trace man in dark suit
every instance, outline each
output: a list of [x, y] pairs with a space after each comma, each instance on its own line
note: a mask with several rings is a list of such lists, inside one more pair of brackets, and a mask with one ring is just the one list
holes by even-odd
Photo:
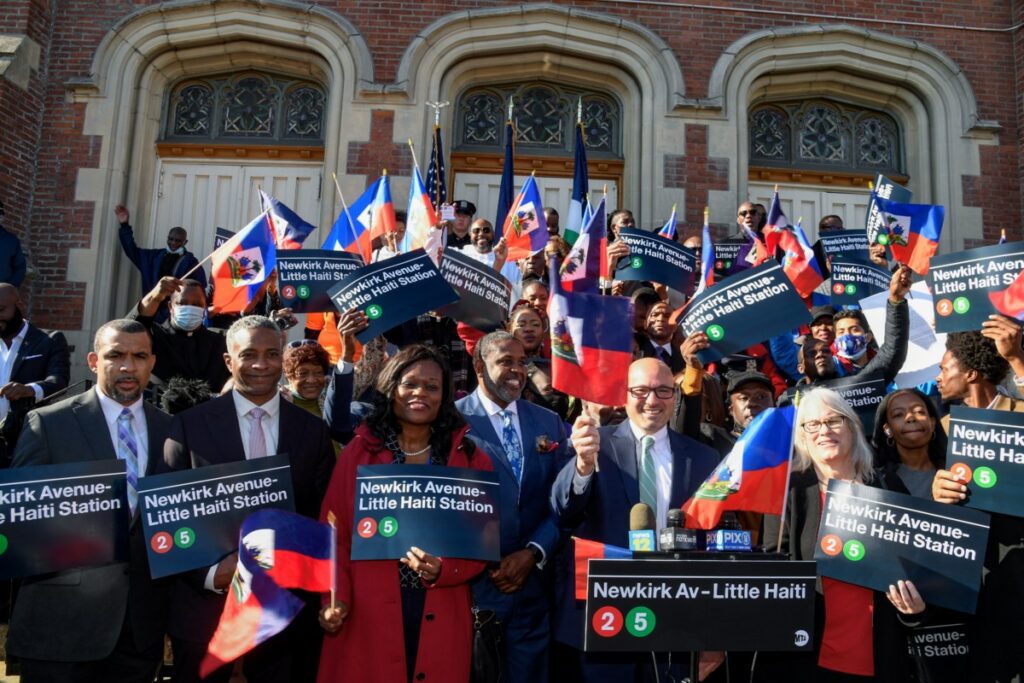
[[[552, 505], [563, 528], [572, 529], [575, 536], [618, 546], [627, 544], [631, 507], [638, 503], [646, 503], [654, 513], [656, 528], [665, 527], [666, 513], [671, 508], [679, 508], [711, 473], [720, 460], [716, 452], [693, 439], [669, 430], [667, 424], [672, 414], [675, 395], [672, 373], [664, 363], [652, 358], [635, 360], [628, 374], [628, 389], [624, 398], [628, 420], [615, 427], [598, 428], [595, 419], [586, 414], [577, 419], [571, 435], [573, 457], [558, 474], [552, 492]], [[654, 680], [649, 657], [631, 656], [600, 657], [582, 654], [584, 603], [575, 601], [572, 571], [558, 575], [555, 639], [578, 650], [584, 680]], [[721, 653], [701, 653], [709, 668]], [[600, 460], [600, 472], [594, 466]]]
[[501, 561], [473, 582], [474, 601], [479, 608], [494, 610], [503, 627], [504, 664], [505, 679], [513, 683], [545, 683], [548, 674], [547, 657], [550, 630], [549, 617], [549, 573], [543, 571], [548, 558], [553, 558], [561, 537], [556, 521], [547, 503], [555, 476], [565, 459], [566, 437], [563, 423], [555, 413], [520, 398], [526, 383], [526, 356], [522, 343], [506, 331], [497, 331], [482, 337], [474, 351], [474, 368], [478, 382], [477, 390], [455, 403], [470, 426], [469, 436], [488, 453], [495, 465], [500, 485]]
[[[278, 387], [282, 369], [282, 332], [270, 319], [260, 316], [246, 316], [235, 322], [228, 331], [226, 362], [233, 381], [233, 391], [175, 416], [163, 451], [166, 465], [175, 470], [209, 466], [279, 454], [289, 454], [296, 512], [317, 519], [335, 460], [326, 425], [314, 415], [282, 399]], [[222, 613], [225, 589], [229, 586], [237, 563], [237, 553], [231, 553], [214, 567], [185, 574], [174, 584], [169, 627], [175, 658], [175, 681], [200, 681], [197, 670]], [[269, 639], [245, 656], [244, 667], [247, 680], [253, 683], [315, 680], [322, 632], [317, 624], [318, 596], [308, 596], [313, 608], [306, 607], [285, 631]], [[216, 683], [230, 679], [231, 666], [225, 666], [204, 680]]]
[[677, 345], [673, 344], [673, 337], [676, 327], [671, 321], [673, 310], [667, 302], [659, 301], [651, 306], [647, 314], [645, 332], [636, 336], [641, 356], [645, 358], [655, 358], [665, 363], [671, 370], [674, 375], [685, 369], [686, 364]]
[[[25, 580], [17, 597], [7, 644], [8, 651], [21, 659], [23, 682], [152, 682], [162, 660], [167, 604], [166, 582], [150, 579], [143, 529], [137, 510], [133, 510], [129, 534], [129, 562], [72, 570]], [[95, 335], [94, 350], [86, 357], [90, 368], [96, 375], [96, 389], [30, 413], [14, 456], [13, 467], [118, 458], [125, 460], [129, 476], [129, 502], [134, 501], [132, 477], [146, 476], [155, 472], [170, 425], [170, 417], [141, 399], [154, 362], [149, 335], [138, 322], [117, 319], [102, 326]]]

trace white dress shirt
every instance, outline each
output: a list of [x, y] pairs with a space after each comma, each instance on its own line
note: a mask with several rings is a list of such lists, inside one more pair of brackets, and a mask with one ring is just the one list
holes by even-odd
[[516, 432], [523, 451], [524, 465], [525, 466], [526, 445], [523, 442], [522, 431], [520, 425], [516, 401], [511, 402], [506, 408], [502, 408], [497, 404], [488, 398], [478, 387], [476, 390], [477, 395], [492, 425], [499, 440], [499, 443], [503, 443], [502, 437], [504, 429], [503, 420], [499, 413], [504, 410], [511, 413], [511, 424]]
[[[460, 249], [463, 254], [493, 269], [496, 260], [496, 256], [493, 251], [482, 253], [478, 251], [474, 245], [470, 244]], [[503, 266], [499, 272], [513, 285], [514, 290], [520, 290], [522, 275], [518, 265], [513, 261], [507, 261]]]
[[262, 418], [262, 425], [267, 451], [266, 455], [273, 455], [277, 453], [279, 436], [280, 392], [275, 392], [272, 398], [262, 405], [258, 405], [245, 398], [236, 391], [232, 389], [232, 395], [238, 419], [244, 453], [247, 460], [253, 458], [249, 452], [251, 431], [256, 421], [247, 413], [254, 408], [260, 408], [268, 414]]
[[[0, 388], [11, 381], [14, 362], [28, 330], [28, 321], [25, 320], [18, 333], [12, 340], [9, 347], [0, 337]], [[0, 398], [0, 420], [6, 417], [10, 409], [10, 401], [5, 398]], [[41, 387], [35, 383], [30, 383], [26, 385], [34, 389], [36, 401], [41, 401], [44, 393]]]
[[[654, 458], [657, 487], [657, 510], [655, 510], [656, 530], [665, 526], [667, 512], [669, 508], [672, 483], [672, 469], [673, 461], [667, 426], [662, 428], [653, 435], [655, 441], [651, 453]], [[636, 450], [638, 481], [642, 470], [642, 440], [645, 435], [630, 421], [630, 429], [637, 442]]]
[[99, 399], [100, 404], [108, 429], [114, 449], [115, 455], [118, 448], [118, 419], [125, 407], [129, 409], [133, 416], [132, 427], [136, 436], [137, 456], [137, 471], [140, 479], [146, 474], [148, 463], [148, 429], [141, 397], [129, 406], [125, 406], [105, 395], [97, 385], [94, 389]]

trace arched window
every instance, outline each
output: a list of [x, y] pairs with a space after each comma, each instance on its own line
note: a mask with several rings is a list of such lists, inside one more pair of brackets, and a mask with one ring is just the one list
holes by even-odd
[[323, 142], [323, 131], [325, 92], [323, 87], [316, 83], [291, 79], [264, 73], [247, 72], [242, 74], [187, 80], [171, 89], [165, 111], [164, 140], [191, 141], [234, 141], [309, 144]]
[[621, 106], [613, 96], [604, 93], [545, 83], [532, 82], [507, 86], [477, 87], [463, 92], [458, 99], [456, 111], [456, 150], [500, 151], [504, 144], [503, 128], [507, 117], [509, 97], [513, 99], [513, 120], [515, 124], [517, 149], [533, 154], [573, 154], [575, 140], [574, 129], [580, 104], [588, 154], [621, 159]]
[[749, 114], [749, 151], [751, 165], [776, 168], [900, 174], [904, 173], [900, 128], [894, 118], [885, 113], [827, 100], [815, 100], [808, 102], [775, 102], [756, 106]]

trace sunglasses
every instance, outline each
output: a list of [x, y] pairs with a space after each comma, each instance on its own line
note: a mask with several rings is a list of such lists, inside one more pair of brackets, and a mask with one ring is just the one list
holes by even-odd
[[289, 342], [286, 346], [287, 349], [296, 349], [305, 346], [319, 346], [318, 340], [307, 339], [303, 339]]
[[743, 210], [738, 212], [738, 217], [745, 217], [748, 215], [760, 215], [760, 210], [756, 209], [752, 209], [750, 210]]

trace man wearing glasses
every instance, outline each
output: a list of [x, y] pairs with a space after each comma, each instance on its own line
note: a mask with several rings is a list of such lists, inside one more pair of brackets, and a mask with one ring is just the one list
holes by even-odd
[[[552, 495], [552, 503], [562, 528], [570, 529], [573, 536], [619, 546], [627, 544], [631, 508], [638, 503], [646, 503], [654, 513], [656, 528], [664, 528], [668, 509], [680, 507], [719, 464], [719, 456], [715, 451], [691, 438], [669, 430], [667, 426], [674, 411], [675, 394], [672, 373], [664, 363], [654, 358], [644, 358], [631, 363], [624, 400], [628, 419], [618, 426], [598, 428], [596, 420], [586, 413], [576, 420], [571, 435], [572, 457], [557, 476]], [[569, 583], [556, 586], [562, 598], [556, 602], [554, 638], [578, 650], [584, 680], [655, 680], [650, 656], [593, 657], [582, 653], [584, 605], [574, 599], [574, 577], [562, 572], [558, 580], [567, 579]]]

